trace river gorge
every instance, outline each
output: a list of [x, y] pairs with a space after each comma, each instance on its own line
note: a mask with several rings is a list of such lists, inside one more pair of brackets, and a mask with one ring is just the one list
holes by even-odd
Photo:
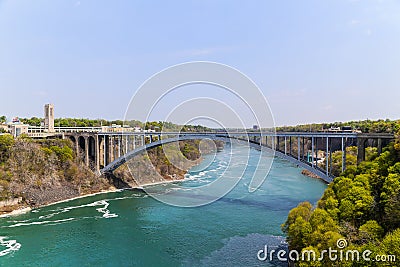
[[[194, 208], [173, 207], [157, 201], [140, 190], [123, 190], [116, 192], [99, 194], [34, 209], [29, 213], [0, 219], [0, 266], [74, 266], [78, 265], [127, 266], [278, 266], [288, 264], [277, 262], [262, 262], [257, 259], [257, 252], [266, 245], [273, 246], [285, 245], [285, 237], [280, 228], [285, 221], [289, 211], [303, 201], [309, 201], [314, 204], [318, 201], [326, 187], [325, 182], [302, 175], [302, 170], [291, 163], [275, 158], [268, 177], [259, 189], [252, 193], [248, 192], [251, 168], [255, 168], [257, 161], [250, 159], [246, 172], [235, 188], [222, 198], [210, 204]], [[214, 159], [207, 160], [208, 154], [203, 162], [189, 170], [184, 181], [175, 182], [188, 187], [210, 183], [223, 173], [228, 163], [231, 153], [240, 154], [245, 150], [244, 146], [227, 144], [224, 150], [217, 153]], [[170, 183], [152, 185], [152, 192], [157, 191], [161, 194], [170, 190]], [[257, 156], [260, 151], [251, 148], [250, 154]], [[212, 163], [204, 166], [208, 162]]]

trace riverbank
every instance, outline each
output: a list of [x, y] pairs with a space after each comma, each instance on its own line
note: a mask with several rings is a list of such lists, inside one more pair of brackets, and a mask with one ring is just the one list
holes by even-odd
[[0, 214], [0, 218], [3, 218], [12, 216], [16, 216], [27, 213], [33, 210], [62, 203], [64, 203], [78, 199], [89, 197], [97, 195], [123, 191], [128, 190], [136, 190], [145, 191], [144, 187], [170, 183], [179, 182], [183, 182], [190, 179], [185, 178], [181, 179], [168, 180], [157, 182], [144, 184], [140, 186], [123, 188], [124, 189], [113, 188], [108, 190], [104, 190], [97, 192], [85, 194], [78, 196], [65, 199], [53, 202], [35, 207], [27, 207], [23, 205], [16, 207], [10, 211], [4, 212]]

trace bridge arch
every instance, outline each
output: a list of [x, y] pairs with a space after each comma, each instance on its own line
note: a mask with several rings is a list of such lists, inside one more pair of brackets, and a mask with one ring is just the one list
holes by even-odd
[[76, 139], [73, 135], [69, 135], [68, 137], [69, 141], [70, 139], [72, 143], [75, 144], [77, 140]]
[[201, 139], [208, 138], [214, 140], [219, 140], [227, 142], [234, 140], [242, 141], [248, 143], [251, 148], [258, 149], [264, 149], [268, 152], [278, 157], [291, 162], [300, 167], [306, 169], [322, 178], [325, 182], [329, 183], [333, 181], [333, 177], [328, 175], [321, 169], [310, 166], [310, 164], [302, 161], [299, 161], [293, 157], [260, 144], [258, 139], [250, 140], [234, 137], [230, 137], [215, 135], [187, 135], [183, 136], [164, 139], [159, 140], [139, 147], [118, 158], [104, 167], [100, 172], [104, 174], [111, 173], [125, 163], [141, 153], [149, 149], [166, 144], [180, 141]]
[[[186, 135], [182, 136], [164, 139], [158, 140], [139, 147], [118, 158], [106, 166], [100, 171], [103, 173], [111, 173], [118, 168], [123, 164], [128, 161], [134, 157], [147, 150], [153, 148], [166, 144], [180, 141], [191, 140], [197, 140], [206, 138], [214, 140], [218, 140], [227, 142], [231, 142], [231, 139], [248, 142], [249, 141], [237, 138], [230, 138], [222, 136], [214, 135], [215, 136], [208, 135], [204, 136], [198, 135], [200, 136], [192, 135]], [[259, 149], [261, 148], [260, 144], [253, 142], [249, 142], [250, 146], [251, 147]]]

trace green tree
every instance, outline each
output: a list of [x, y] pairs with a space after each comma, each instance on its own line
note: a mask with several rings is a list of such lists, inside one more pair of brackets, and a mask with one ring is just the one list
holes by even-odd
[[381, 239], [384, 233], [384, 229], [374, 220], [370, 220], [365, 223], [366, 224], [361, 225], [359, 229], [360, 235], [360, 237], [363, 241], [364, 242], [376, 241]]
[[393, 255], [395, 255], [397, 262], [400, 258], [400, 229], [397, 229], [392, 232], [386, 235], [384, 239], [382, 241], [380, 245], [380, 254]]
[[6, 135], [0, 135], [0, 163], [4, 163], [7, 158], [8, 158], [10, 149], [13, 145], [14, 144], [14, 140], [13, 136], [9, 134], [4, 134]]

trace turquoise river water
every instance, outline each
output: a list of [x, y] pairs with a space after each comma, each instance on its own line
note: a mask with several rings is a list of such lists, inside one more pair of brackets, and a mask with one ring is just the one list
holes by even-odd
[[[214, 203], [194, 208], [182, 208], [170, 206], [160, 202], [138, 190], [129, 190], [86, 197], [44, 207], [19, 216], [0, 218], [0, 266], [286, 266], [283, 262], [262, 262], [257, 259], [257, 252], [266, 245], [283, 245], [285, 238], [279, 226], [285, 222], [288, 212], [300, 202], [307, 200], [314, 204], [321, 196], [326, 186], [322, 181], [303, 176], [295, 165], [276, 158], [267, 179], [257, 191], [249, 194], [247, 186], [250, 180], [247, 172], [232, 191]], [[190, 180], [179, 182], [187, 186], [201, 185], [217, 178], [227, 164], [231, 151], [226, 149], [218, 153], [210, 165], [205, 170], [201, 164], [191, 169], [187, 176]], [[169, 188], [168, 184], [153, 186], [161, 193]], [[256, 160], [249, 159], [248, 171], [256, 165]], [[233, 149], [233, 153], [240, 153], [242, 148], [238, 146]], [[250, 154], [255, 155], [260, 152], [252, 149]]]

